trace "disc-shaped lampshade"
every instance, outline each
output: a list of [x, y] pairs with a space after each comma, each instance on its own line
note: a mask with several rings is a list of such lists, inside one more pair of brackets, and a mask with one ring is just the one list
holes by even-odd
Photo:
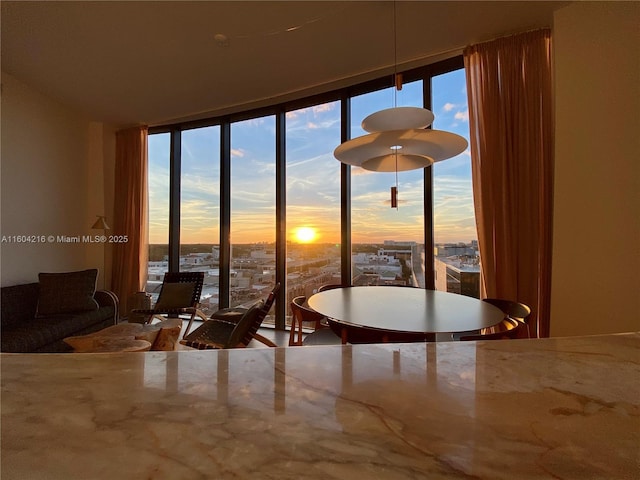
[[363, 169], [378, 172], [389, 172], [414, 170], [424, 168], [430, 166], [433, 162], [430, 157], [415, 155], [400, 155], [391, 154], [372, 158], [366, 160], [360, 165]]
[[395, 107], [378, 111], [366, 117], [362, 122], [362, 128], [366, 131], [370, 133], [394, 130], [421, 129], [430, 126], [434, 120], [434, 114], [429, 110], [424, 108], [414, 107]]
[[456, 134], [440, 130], [422, 129], [408, 129], [377, 132], [358, 137], [343, 143], [334, 150], [334, 156], [343, 163], [364, 168], [373, 171], [386, 172], [403, 171], [426, 167], [433, 163], [453, 157], [463, 152], [468, 146], [467, 140]]

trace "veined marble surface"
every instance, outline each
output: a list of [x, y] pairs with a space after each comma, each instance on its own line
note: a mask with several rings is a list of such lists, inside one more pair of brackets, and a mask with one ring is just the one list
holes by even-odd
[[640, 479], [640, 333], [588, 337], [505, 341], [244, 349], [224, 351], [192, 351], [107, 354], [4, 354], [0, 356], [2, 379], [1, 416], [1, 479], [196, 479], [200, 478], [295, 479], [574, 479]]

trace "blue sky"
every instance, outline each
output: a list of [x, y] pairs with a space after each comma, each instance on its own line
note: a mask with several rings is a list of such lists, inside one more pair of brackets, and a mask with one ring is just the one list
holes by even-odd
[[[340, 164], [332, 155], [340, 140], [340, 104], [334, 102], [287, 113], [286, 119], [287, 153], [287, 230], [292, 241], [296, 229], [302, 226], [316, 228], [318, 242], [338, 243], [340, 239]], [[275, 117], [263, 117], [233, 124], [231, 132], [232, 164], [232, 243], [271, 242], [275, 240]], [[395, 184], [395, 173], [374, 173], [352, 166], [352, 234], [354, 243], [412, 240], [422, 243], [423, 170], [398, 173], [399, 209], [389, 208], [390, 187]], [[219, 127], [209, 127], [183, 132], [182, 144], [181, 243], [219, 243]], [[468, 150], [459, 156], [434, 164], [434, 213], [436, 242], [468, 242], [476, 238], [471, 185], [470, 155]], [[149, 189], [150, 243], [168, 243], [168, 181], [169, 135], [161, 134], [149, 137]], [[433, 79], [433, 128], [454, 132], [468, 139], [468, 114], [464, 72], [460, 70]], [[412, 82], [398, 92], [391, 88], [352, 99], [352, 137], [365, 134], [360, 125], [363, 118], [373, 112], [394, 106], [421, 106], [422, 82]]]

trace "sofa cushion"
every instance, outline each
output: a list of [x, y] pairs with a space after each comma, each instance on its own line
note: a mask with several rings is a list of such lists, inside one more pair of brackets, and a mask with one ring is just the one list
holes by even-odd
[[1, 289], [0, 305], [1, 309], [0, 314], [1, 325], [2, 329], [21, 324], [32, 320], [36, 313], [39, 291], [39, 283], [30, 283], [3, 287]]
[[55, 315], [36, 318], [21, 325], [17, 325], [7, 328], [3, 328], [0, 339], [2, 352], [35, 352], [43, 347], [66, 337], [77, 335], [80, 331], [90, 329], [95, 325], [96, 329], [100, 329], [104, 321], [114, 316], [114, 307], [102, 307], [97, 310], [65, 315]]
[[36, 317], [43, 317], [54, 315], [95, 310], [99, 307], [94, 298], [98, 269], [89, 269], [83, 271], [56, 273], [39, 273], [39, 280], [40, 285]]

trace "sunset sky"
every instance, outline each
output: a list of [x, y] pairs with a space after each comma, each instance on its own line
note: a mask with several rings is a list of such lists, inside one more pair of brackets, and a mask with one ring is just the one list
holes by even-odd
[[[297, 241], [295, 233], [301, 226], [315, 229], [317, 242], [340, 243], [340, 163], [333, 157], [333, 151], [340, 143], [340, 103], [335, 102], [290, 112], [286, 116], [287, 202], [287, 222], [288, 240]], [[275, 242], [275, 117], [263, 117], [233, 124], [231, 129], [232, 165], [231, 243]], [[390, 208], [390, 187], [395, 185], [395, 173], [371, 172], [352, 166], [352, 239], [354, 243], [412, 240], [422, 243], [423, 170], [398, 173], [399, 209]], [[219, 243], [219, 126], [182, 132], [181, 243]], [[471, 187], [470, 155], [468, 150], [459, 156], [434, 164], [435, 242], [468, 242], [476, 238]], [[150, 243], [168, 243], [169, 134], [149, 136], [149, 191]], [[454, 132], [468, 138], [468, 114], [464, 72], [460, 70], [433, 79], [434, 128]], [[367, 134], [359, 126], [364, 117], [376, 111], [398, 105], [421, 106], [421, 82], [413, 82], [397, 93], [391, 88], [352, 99], [352, 137]]]

